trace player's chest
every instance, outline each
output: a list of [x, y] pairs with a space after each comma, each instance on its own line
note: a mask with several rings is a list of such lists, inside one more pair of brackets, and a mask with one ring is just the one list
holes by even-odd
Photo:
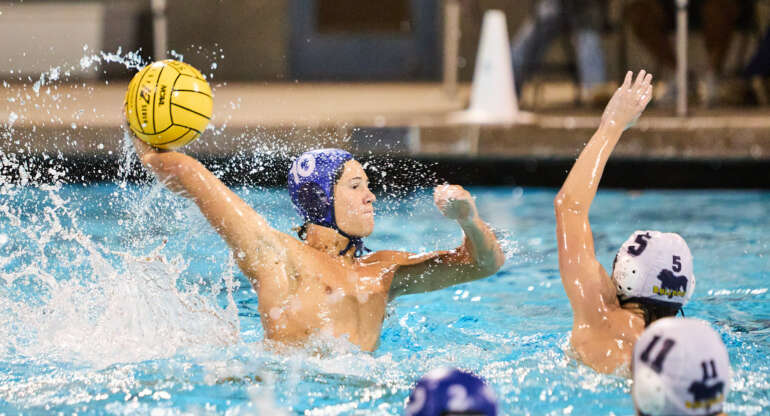
[[387, 293], [392, 280], [395, 268], [380, 264], [364, 265], [366, 266], [357, 265], [346, 267], [336, 265], [319, 268], [308, 274], [307, 278], [303, 278], [302, 286], [315, 296], [327, 298], [332, 303], [342, 302], [347, 303], [355, 301], [360, 304], [367, 304], [371, 298], [384, 298]]

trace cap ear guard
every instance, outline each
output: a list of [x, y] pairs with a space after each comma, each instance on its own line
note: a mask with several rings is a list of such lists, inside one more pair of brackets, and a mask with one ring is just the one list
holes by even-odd
[[635, 297], [642, 292], [644, 281], [641, 277], [640, 268], [633, 257], [626, 256], [622, 256], [621, 253], [626, 247], [622, 247], [620, 252], [616, 255], [613, 265], [612, 278], [619, 296], [623, 299], [627, 299]]
[[317, 224], [323, 224], [330, 205], [330, 203], [323, 189], [317, 184], [313, 182], [307, 182], [300, 185], [293, 196], [294, 203], [302, 212], [306, 221]]
[[644, 414], [653, 415], [661, 414], [665, 408], [666, 402], [666, 392], [664, 388], [665, 384], [660, 375], [646, 366], [638, 366], [634, 370], [632, 390], [631, 392], [633, 401], [638, 410]]

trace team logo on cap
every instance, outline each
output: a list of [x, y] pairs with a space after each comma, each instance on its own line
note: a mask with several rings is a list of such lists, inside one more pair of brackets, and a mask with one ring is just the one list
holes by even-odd
[[[661, 282], [661, 286], [653, 286], [653, 293], [655, 294], [667, 296], [671, 299], [673, 296], [684, 297], [686, 294], [688, 280], [686, 276], [680, 276], [676, 275], [671, 271], [663, 268], [657, 277]], [[673, 256], [676, 260], [680, 256]]]
[[315, 171], [316, 163], [315, 157], [310, 153], [305, 153], [292, 165], [291, 173], [294, 177], [295, 182], [299, 182], [300, 180], [299, 176], [304, 177], [308, 177]]
[[[701, 380], [697, 380], [692, 382], [687, 391], [693, 395], [693, 401], [685, 401], [686, 408], [695, 409], [703, 408], [707, 409], [723, 401], [724, 397], [723, 393], [725, 385], [723, 381], [717, 379], [717, 372], [714, 359], [708, 362], [704, 361], [701, 364], [703, 375]], [[709, 380], [719, 380], [711, 383], [710, 384]], [[709, 368], [711, 371], [709, 374]]]

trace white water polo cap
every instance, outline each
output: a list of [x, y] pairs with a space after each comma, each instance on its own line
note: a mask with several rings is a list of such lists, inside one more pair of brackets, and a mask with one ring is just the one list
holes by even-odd
[[613, 266], [612, 279], [621, 299], [641, 298], [672, 305], [684, 306], [690, 299], [695, 287], [695, 279], [691, 252], [683, 238], [675, 233], [663, 233], [656, 231], [636, 231], [624, 243], [618, 253]]
[[685, 318], [663, 318], [652, 323], [644, 332], [634, 345], [633, 358], [632, 395], [635, 406], [643, 414], [652, 416], [659, 415], [677, 415], [700, 416], [716, 414], [722, 411], [723, 404], [730, 387], [730, 368], [728, 352], [719, 334], [707, 323], [701, 320]]

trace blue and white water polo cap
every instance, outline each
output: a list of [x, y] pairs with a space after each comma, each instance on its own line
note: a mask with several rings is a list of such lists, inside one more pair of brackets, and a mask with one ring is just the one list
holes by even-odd
[[621, 299], [641, 298], [653, 300], [662, 303], [684, 306], [690, 299], [695, 288], [695, 277], [693, 273], [692, 255], [684, 239], [676, 233], [663, 233], [656, 231], [635, 231], [622, 245], [615, 260], [612, 275], [613, 282]]
[[408, 400], [405, 411], [405, 416], [473, 415], [496, 416], [497, 412], [497, 399], [492, 389], [479, 377], [471, 373], [454, 368], [438, 368], [429, 372], [418, 381]]
[[299, 215], [303, 217], [304, 221], [332, 228], [337, 229], [334, 211], [334, 188], [336, 176], [346, 162], [353, 159], [352, 154], [340, 149], [319, 149], [306, 152], [295, 159], [292, 164], [288, 176], [288, 189], [293, 203]]
[[698, 319], [684, 318], [663, 318], [652, 323], [643, 333], [634, 346], [633, 356], [632, 397], [637, 409], [647, 415], [686, 415], [699, 416], [715, 414], [722, 411], [724, 400], [730, 390], [730, 366], [728, 353], [720, 336], [708, 323]]

